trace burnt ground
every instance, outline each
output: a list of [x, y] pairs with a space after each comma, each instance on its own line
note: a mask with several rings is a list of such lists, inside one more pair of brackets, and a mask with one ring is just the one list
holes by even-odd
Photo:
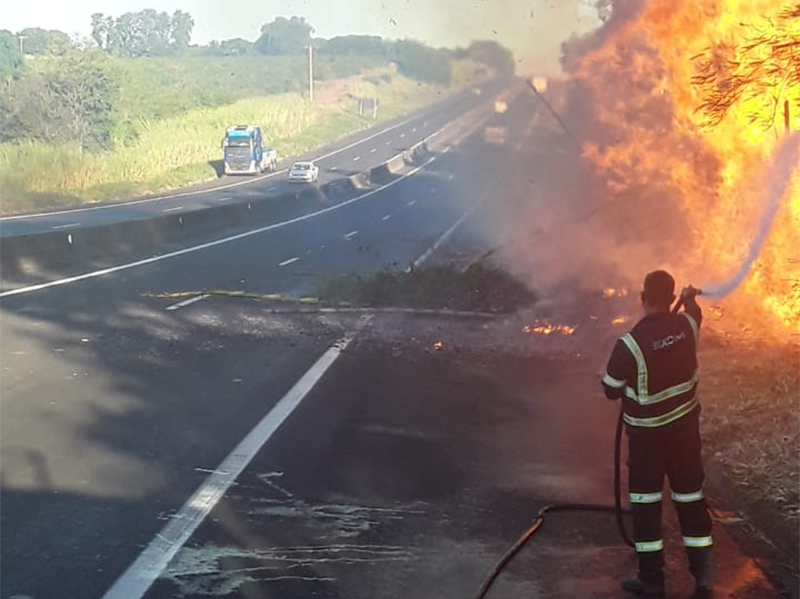
[[[430, 315], [378, 314], [274, 437], [264, 447], [165, 572], [147, 597], [338, 597], [471, 597], [499, 555], [527, 528], [539, 507], [552, 502], [612, 503], [612, 454], [616, 406], [604, 399], [598, 382], [599, 339], [617, 334], [608, 322], [619, 306], [599, 295], [551, 308], [546, 322], [575, 326], [573, 335], [526, 333], [525, 325], [537, 319], [536, 310], [492, 319]], [[588, 514], [553, 515], [502, 576], [489, 597], [624, 598], [617, 581], [635, 568], [634, 555], [620, 541], [612, 515]], [[746, 530], [715, 487], [709, 490], [715, 516], [715, 549], [720, 568], [719, 597], [767, 599], [789, 596], [792, 581], [782, 577], [780, 559], [767, 544]], [[669, 597], [688, 598], [692, 594], [673, 514], [667, 506]], [[254, 326], [291, 318], [255, 302], [216, 298], [186, 309], [215, 313], [221, 302], [235, 302]], [[354, 315], [321, 314], [320, 327], [353, 327]], [[304, 331], [314, 331], [314, 321], [305, 316]]]

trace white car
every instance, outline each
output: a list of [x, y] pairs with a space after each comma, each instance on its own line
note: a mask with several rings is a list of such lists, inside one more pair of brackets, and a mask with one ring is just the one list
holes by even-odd
[[289, 171], [289, 180], [293, 182], [317, 182], [319, 175], [319, 167], [312, 162], [296, 162], [291, 167]]

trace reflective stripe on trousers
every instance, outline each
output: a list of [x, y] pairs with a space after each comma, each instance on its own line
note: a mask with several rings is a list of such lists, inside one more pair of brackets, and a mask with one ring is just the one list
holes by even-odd
[[703, 548], [710, 547], [714, 544], [711, 536], [704, 536], [696, 537], [684, 536], [683, 539], [685, 547], [698, 548]]
[[659, 539], [660, 540], [648, 541], [641, 541], [635, 543], [635, 548], [637, 553], [651, 553], [656, 552], [663, 551], [663, 540]]
[[657, 503], [661, 501], [663, 496], [661, 492], [651, 493], [638, 493], [632, 492], [629, 494], [630, 498], [630, 502], [633, 504], [646, 504]]
[[672, 500], [677, 503], [691, 503], [699, 501], [705, 498], [702, 489], [695, 492], [687, 493], [678, 493], [672, 490], [671, 496]]

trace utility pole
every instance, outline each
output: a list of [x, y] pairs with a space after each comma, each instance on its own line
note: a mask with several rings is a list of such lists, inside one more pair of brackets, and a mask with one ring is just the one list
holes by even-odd
[[314, 94], [313, 71], [313, 46], [309, 44], [308, 49], [308, 75], [309, 97], [310, 102], [314, 103]]
[[18, 35], [19, 44], [19, 48], [20, 54], [24, 54], [24, 40], [28, 37], [23, 35]]

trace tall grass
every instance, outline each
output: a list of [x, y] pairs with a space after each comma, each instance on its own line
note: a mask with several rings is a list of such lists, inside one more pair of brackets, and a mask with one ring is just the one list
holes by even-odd
[[4, 214], [71, 204], [129, 197], [159, 191], [215, 178], [218, 174], [212, 163], [221, 159], [221, 141], [225, 128], [232, 124], [254, 123], [261, 126], [268, 141], [284, 157], [297, 155], [352, 132], [371, 126], [375, 122], [357, 116], [354, 112], [356, 97], [379, 97], [381, 105], [379, 118], [387, 119], [412, 110], [434, 100], [447, 91], [393, 75], [389, 77], [354, 77], [320, 86], [321, 101], [311, 104], [299, 93], [288, 93], [246, 99], [215, 108], [194, 108], [180, 115], [157, 120], [140, 118], [137, 123], [137, 138], [126, 145], [119, 142], [115, 151], [97, 154], [88, 153], [73, 145], [52, 146], [34, 142], [0, 145], [0, 208]]

